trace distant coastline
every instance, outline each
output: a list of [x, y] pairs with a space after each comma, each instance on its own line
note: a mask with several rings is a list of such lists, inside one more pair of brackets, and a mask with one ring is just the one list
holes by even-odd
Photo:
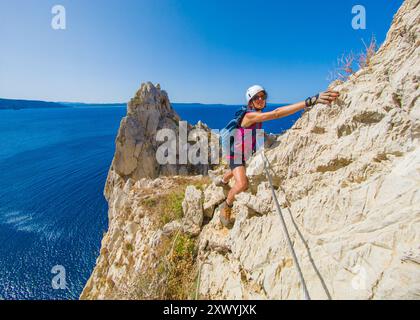
[[70, 102], [58, 102], [61, 104], [67, 107], [124, 107], [128, 104], [126, 103], [92, 103]]
[[63, 104], [54, 102], [50, 102], [31, 100], [23, 100], [5, 99], [1, 99], [0, 97], [0, 110], [11, 110], [30, 109], [53, 108], [65, 108], [67, 107]]
[[[128, 103], [92, 103], [70, 102], [51, 102], [35, 100], [4, 99], [0, 97], [0, 110], [11, 110], [34, 109], [40, 109], [63, 108], [92, 107], [125, 107]], [[221, 104], [188, 103], [172, 103], [173, 106], [194, 107], [200, 106], [207, 107], [240, 107], [240, 104], [233, 105]], [[281, 104], [268, 103], [266, 107], [281, 106], [287, 105], [283, 103]]]
[[0, 98], [0, 110], [11, 110], [34, 109], [38, 109], [65, 108], [82, 107], [86, 106], [93, 107], [105, 107], [126, 106], [126, 103], [102, 103], [104, 104], [96, 103], [82, 103], [60, 102], [51, 102], [35, 100], [26, 100], [10, 99], [6, 99]]

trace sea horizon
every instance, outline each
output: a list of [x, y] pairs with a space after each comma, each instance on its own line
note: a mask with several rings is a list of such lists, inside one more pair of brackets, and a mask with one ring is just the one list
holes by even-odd
[[[5, 103], [4, 104], [12, 102], [37, 102], [57, 104], [61, 104], [65, 106], [73, 107], [78, 106], [91, 106], [89, 107], [98, 106], [126, 106], [130, 101], [124, 102], [88, 102], [78, 101], [74, 102], [64, 101], [55, 101], [32, 99], [6, 98], [0, 97], [0, 110], [10, 110], [8, 109], [1, 109], [2, 105], [1, 102]], [[236, 103], [232, 104], [224, 103], [216, 103], [194, 102], [171, 102], [172, 105], [192, 105], [201, 106], [199, 105], [208, 106], [241, 106], [246, 104], [244, 103]], [[275, 105], [282, 106], [290, 104], [285, 102], [279, 103], [267, 102], [267, 106], [277, 106]], [[41, 109], [41, 107], [38, 108]]]

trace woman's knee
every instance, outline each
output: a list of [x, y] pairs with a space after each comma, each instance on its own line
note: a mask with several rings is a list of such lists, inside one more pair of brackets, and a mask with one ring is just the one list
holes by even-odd
[[247, 190], [248, 188], [248, 179], [246, 175], [246, 172], [244, 167], [239, 167], [233, 170], [233, 174], [235, 179], [235, 188], [237, 191], [238, 192], [242, 192]]
[[238, 189], [242, 192], [248, 190], [249, 184], [248, 179], [246, 178], [244, 179], [240, 181], [239, 181], [238, 185]]

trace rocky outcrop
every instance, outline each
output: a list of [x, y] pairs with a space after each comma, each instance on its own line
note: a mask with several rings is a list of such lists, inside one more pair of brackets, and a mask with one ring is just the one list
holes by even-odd
[[[176, 136], [176, 140], [171, 141], [176, 147], [177, 154], [176, 155], [178, 160], [179, 154], [178, 138], [180, 132], [179, 126], [180, 118], [170, 104], [167, 93], [160, 89], [160, 85], [154, 86], [151, 82], [143, 83], [135, 96], [127, 105], [127, 115], [122, 119], [116, 140], [116, 149], [110, 171], [115, 173], [126, 180], [130, 178], [134, 180], [138, 180], [142, 178], [156, 178], [163, 175], [189, 175], [206, 173], [209, 167], [205, 165], [198, 165], [194, 166], [189, 164], [184, 165], [176, 163], [174, 164], [159, 164], [156, 158], [156, 153], [159, 146], [162, 142], [157, 141], [157, 132], [163, 129], [172, 130]], [[194, 129], [211, 130], [204, 124], [200, 122], [195, 126], [187, 125], [187, 133]], [[110, 188], [107, 181], [106, 191]]]
[[191, 235], [196, 236], [200, 233], [201, 227], [203, 223], [203, 195], [202, 191], [193, 186], [189, 186], [186, 188], [184, 201], [182, 203], [183, 213], [184, 215], [182, 223], [183, 229], [184, 232]]
[[[162, 176], [205, 174], [211, 166], [210, 151], [208, 164], [180, 164], [179, 155], [180, 118], [171, 105], [166, 91], [160, 89], [160, 84], [154, 86], [151, 82], [143, 83], [135, 96], [127, 105], [127, 115], [122, 119], [115, 142], [116, 146], [115, 154], [108, 175], [105, 187], [104, 194], [109, 203], [114, 202], [117, 197], [112, 194], [121, 188], [128, 180], [137, 181], [143, 178], [153, 179]], [[162, 142], [157, 140], [157, 134], [161, 129], [169, 130], [174, 133], [169, 142], [175, 146], [176, 154], [176, 162], [172, 164], [160, 164], [157, 160], [157, 151]], [[186, 130], [187, 135], [195, 129], [200, 129], [208, 134], [211, 143], [210, 129], [204, 123], [200, 122], [193, 126], [187, 123]], [[115, 211], [111, 205], [109, 217], [111, 219]], [[186, 144], [189, 148], [192, 143], [186, 140]], [[209, 151], [212, 144], [210, 143]]]
[[[319, 105], [304, 113], [291, 129], [282, 135], [266, 150], [275, 189], [311, 299], [420, 299], [420, 105], [419, 101], [420, 53], [420, 0], [406, 0], [396, 15], [384, 43], [367, 67], [354, 74], [346, 83], [334, 83], [330, 86], [341, 92], [340, 99], [330, 107]], [[219, 222], [220, 204], [226, 196], [226, 189], [216, 186], [203, 176], [180, 176], [154, 177], [166, 170], [145, 162], [145, 168], [132, 151], [142, 138], [132, 133], [140, 123], [144, 128], [150, 125], [139, 121], [128, 131], [127, 120], [123, 120], [119, 135], [119, 146], [110, 171], [106, 188], [111, 219], [95, 269], [81, 296], [86, 299], [129, 298], [163, 298], [153, 290], [172, 284], [169, 269], [177, 264], [171, 260], [161, 268], [160, 262], [185, 251], [183, 246], [175, 255], [181, 234], [186, 234], [195, 242], [194, 259], [188, 270], [196, 278], [187, 280], [199, 287], [194, 297], [214, 299], [300, 299], [304, 296], [285, 238], [260, 156], [254, 157], [247, 168], [250, 184], [250, 190], [239, 195], [234, 204], [235, 223], [232, 229], [225, 229]], [[126, 143], [125, 136], [138, 137]], [[224, 169], [220, 168], [209, 173], [220, 174]], [[164, 205], [168, 199], [171, 204], [169, 211]], [[164, 114], [171, 114], [170, 108], [164, 108]], [[167, 219], [168, 212], [182, 213], [172, 215]], [[117, 161], [117, 152], [124, 165]], [[138, 147], [143, 151], [150, 147]], [[181, 189], [182, 197], [177, 196]]]
[[131, 178], [135, 180], [146, 177], [151, 178], [157, 178], [161, 172], [170, 171], [174, 168], [161, 166], [157, 163], [155, 155], [158, 143], [156, 141], [156, 134], [159, 129], [168, 128], [177, 131], [180, 119], [171, 106], [166, 92], [150, 83], [144, 83], [133, 98], [127, 105], [127, 116], [122, 119], [116, 140], [116, 149], [112, 165], [111, 170], [123, 177]]

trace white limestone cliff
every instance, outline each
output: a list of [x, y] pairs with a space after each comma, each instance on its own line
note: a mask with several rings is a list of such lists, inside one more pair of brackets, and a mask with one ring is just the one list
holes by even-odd
[[[368, 66], [355, 74], [345, 83], [331, 85], [341, 93], [339, 101], [331, 106], [317, 105], [305, 114], [266, 151], [276, 190], [310, 296], [315, 299], [420, 299], [420, 105], [419, 101], [420, 55], [420, 0], [406, 0], [394, 18], [386, 39]], [[261, 160], [257, 155], [247, 167], [251, 190], [238, 196], [234, 205], [235, 225], [231, 230], [222, 227], [219, 221], [219, 206], [227, 192], [202, 176], [143, 177], [140, 173], [153, 166], [128, 157], [120, 163], [116, 152], [106, 189], [112, 218], [95, 269], [82, 294], [82, 299], [137, 298], [160, 298], [153, 289], [166, 287], [167, 276], [147, 282], [148, 294], [137, 281], [144, 275], [158, 274], [158, 265], [163, 256], [161, 249], [167, 238], [176, 243], [180, 234], [188, 234], [196, 245], [191, 269], [195, 274], [188, 280], [197, 291], [192, 297], [215, 299], [303, 299], [303, 292], [287, 246]], [[180, 186], [186, 191], [182, 204], [184, 216], [159, 224], [163, 209], [158, 209], [158, 203]], [[125, 140], [120, 140], [122, 150], [127, 148]]]

